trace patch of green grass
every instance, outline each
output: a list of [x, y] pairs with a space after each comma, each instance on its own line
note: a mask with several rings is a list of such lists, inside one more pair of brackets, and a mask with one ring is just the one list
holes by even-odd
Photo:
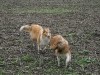
[[31, 55], [27, 54], [21, 58], [23, 59], [23, 60], [27, 62], [30, 61], [32, 61], [32, 59]]
[[12, 12], [17, 13], [21, 13], [19, 14], [26, 13], [41, 13], [54, 14], [58, 14], [70, 12], [74, 12], [74, 10], [66, 9], [54, 8], [56, 9], [40, 9], [36, 10], [32, 9], [28, 10], [23, 10], [16, 8], [18, 9], [14, 8], [13, 7]]
[[0, 2], [0, 6], [7, 7], [8, 5], [9, 4]]
[[75, 63], [81, 66], [82, 65], [86, 65], [91, 62], [91, 59], [89, 58], [77, 58], [75, 61]]
[[0, 75], [6, 75], [5, 71], [3, 70], [1, 70], [0, 73]]
[[67, 34], [63, 34], [63, 37], [67, 37], [68, 35]]
[[0, 59], [1, 62], [3, 60], [1, 56]]

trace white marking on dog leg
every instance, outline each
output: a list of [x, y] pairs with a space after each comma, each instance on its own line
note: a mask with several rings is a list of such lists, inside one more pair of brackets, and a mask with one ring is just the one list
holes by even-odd
[[57, 55], [58, 66], [60, 66], [60, 59]]
[[33, 46], [36, 46], [34, 44], [33, 42]]
[[66, 56], [66, 68], [68, 65], [68, 63], [71, 59], [70, 55], [67, 53]]
[[38, 55], [39, 53], [40, 48], [38, 44]]
[[46, 48], [46, 45], [43, 49], [44, 52]]

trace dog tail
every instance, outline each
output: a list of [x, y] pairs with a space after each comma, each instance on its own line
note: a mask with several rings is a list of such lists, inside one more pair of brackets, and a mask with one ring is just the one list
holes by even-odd
[[32, 30], [31, 26], [27, 25], [22, 26], [20, 27], [20, 31], [24, 31], [29, 32]]

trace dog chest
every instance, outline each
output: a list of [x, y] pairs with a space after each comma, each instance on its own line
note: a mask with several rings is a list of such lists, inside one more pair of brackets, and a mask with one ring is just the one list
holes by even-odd
[[40, 41], [40, 45], [47, 45], [48, 44], [50, 40], [47, 38], [42, 39]]

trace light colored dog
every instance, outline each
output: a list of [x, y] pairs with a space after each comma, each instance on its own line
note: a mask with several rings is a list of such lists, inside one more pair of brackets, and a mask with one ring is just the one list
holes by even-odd
[[67, 41], [60, 35], [55, 35], [57, 36], [53, 36], [50, 41], [50, 47], [54, 52], [57, 57], [58, 65], [59, 67], [60, 65], [60, 56], [64, 56], [66, 59], [66, 68], [68, 64], [68, 63], [71, 59], [71, 53], [69, 49], [69, 46], [68, 41]]
[[[38, 54], [39, 52], [39, 51], [41, 47], [41, 46], [45, 46], [49, 44], [51, 38], [51, 34], [49, 28], [42, 28], [42, 26], [34, 24], [30, 24], [32, 25], [25, 25], [20, 28], [20, 31], [22, 31], [22, 30], [30, 33], [30, 36], [33, 42], [36, 41], [37, 41], [38, 49]], [[33, 45], [34, 45], [34, 44], [33, 43]]]

